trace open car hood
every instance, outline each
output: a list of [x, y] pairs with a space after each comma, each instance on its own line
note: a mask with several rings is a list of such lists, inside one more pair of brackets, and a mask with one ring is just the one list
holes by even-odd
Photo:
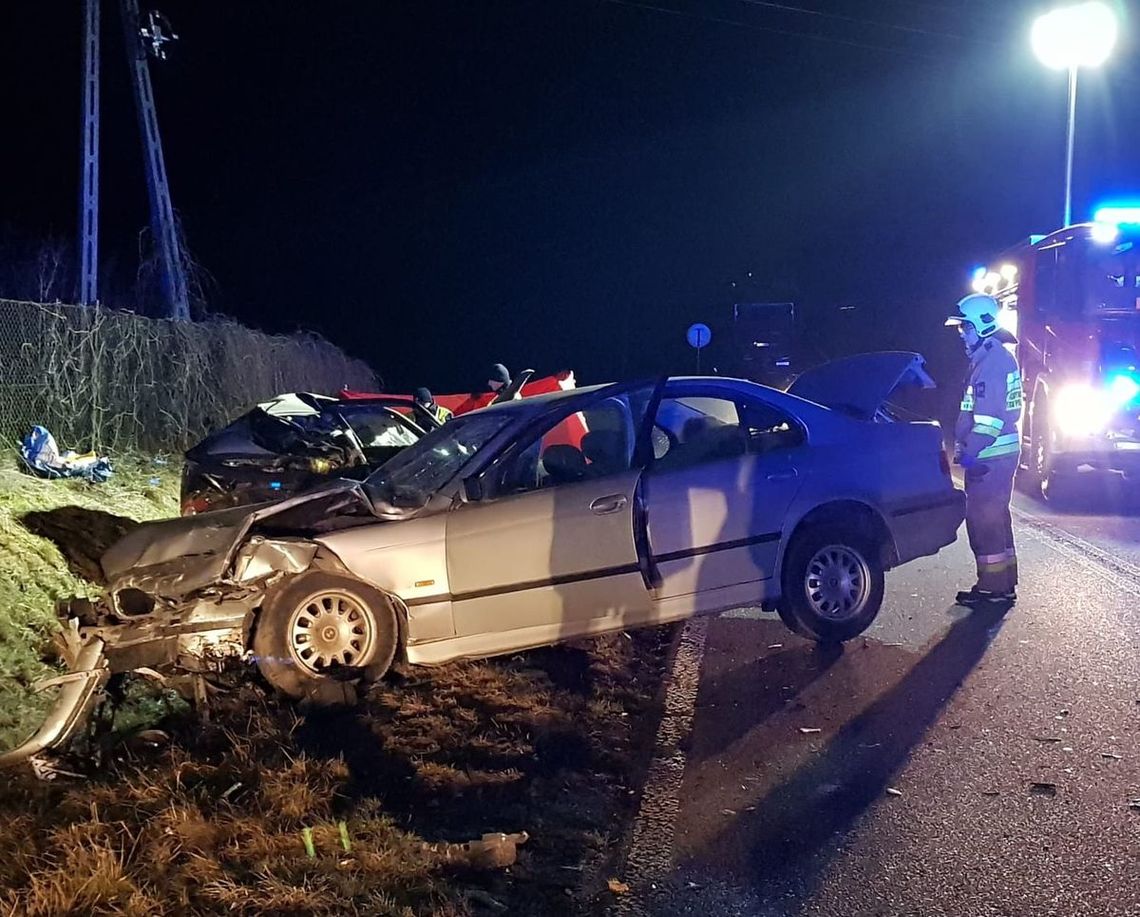
[[142, 524], [114, 544], [101, 558], [102, 569], [112, 592], [129, 587], [169, 598], [182, 596], [222, 581], [229, 571], [237, 551], [255, 525], [272, 519], [274, 528], [308, 531], [327, 527], [338, 514], [367, 513], [371, 505], [358, 482], [338, 479], [303, 494], [275, 503], [246, 506]]
[[827, 363], [801, 374], [786, 391], [790, 394], [865, 420], [871, 420], [900, 386], [915, 385], [925, 389], [935, 388], [935, 383], [925, 369], [925, 360], [920, 354], [911, 352], [877, 352], [856, 355]]

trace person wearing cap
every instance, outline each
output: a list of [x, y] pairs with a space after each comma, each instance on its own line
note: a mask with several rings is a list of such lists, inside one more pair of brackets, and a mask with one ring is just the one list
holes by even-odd
[[496, 363], [492, 366], [487, 383], [487, 388], [489, 392], [497, 393], [503, 389], [510, 386], [512, 380], [509, 372], [503, 364]]
[[1008, 605], [1015, 601], [1018, 572], [1010, 509], [1013, 483], [1020, 459], [1020, 421], [1023, 398], [1021, 373], [1015, 356], [1005, 344], [1016, 343], [1016, 337], [998, 325], [999, 303], [991, 296], [975, 293], [961, 300], [945, 325], [957, 327], [970, 362], [970, 370], [955, 431], [955, 462], [963, 468], [967, 501], [966, 520], [969, 543], [976, 559], [977, 582], [971, 589], [957, 593], [957, 603], [967, 606]]
[[413, 396], [416, 407], [424, 412], [438, 425], [442, 425], [452, 418], [452, 412], [436, 402], [430, 390], [425, 387], [416, 388]]

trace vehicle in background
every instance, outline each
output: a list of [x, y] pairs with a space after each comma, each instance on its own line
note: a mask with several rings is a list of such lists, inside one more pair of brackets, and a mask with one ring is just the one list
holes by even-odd
[[1018, 482], [1023, 489], [1043, 492], [1048, 499], [1063, 498], [1070, 485], [1082, 474], [1099, 472], [1132, 477], [1140, 472], [1140, 266], [1140, 250], [1134, 246], [1137, 238], [1114, 223], [1101, 221], [1071, 226], [1044, 236], [1034, 236], [1002, 255], [993, 265], [975, 270], [973, 290], [993, 295], [1000, 303], [999, 324], [1015, 333], [1025, 396], [1022, 420], [1022, 456]]
[[733, 304], [733, 345], [735, 350], [737, 371], [742, 377], [761, 384], [780, 389], [785, 389], [798, 372], [796, 352], [796, 306], [790, 302], [739, 302]]
[[185, 453], [181, 485], [181, 515], [191, 515], [218, 509], [273, 501], [299, 493], [332, 477], [362, 479], [425, 434], [410, 396], [377, 396], [367, 399], [344, 400], [308, 393], [288, 393], [264, 402], [209, 436]]
[[[577, 387], [573, 370], [566, 370], [550, 376], [534, 379], [534, 370], [524, 370], [513, 379], [511, 385], [501, 391], [466, 394], [434, 394], [436, 402], [457, 416], [488, 406], [521, 397], [525, 398], [536, 395], [569, 390]], [[383, 398], [387, 396], [344, 389], [339, 396], [346, 400]]]
[[880, 352], [804, 373], [787, 393], [739, 380], [693, 377], [590, 387], [515, 400], [457, 417], [422, 437], [362, 482], [336, 481], [272, 506], [238, 508], [138, 526], [105, 554], [101, 562], [109, 587], [104, 600], [71, 602], [65, 655], [73, 668], [57, 706], [35, 738], [0, 760], [13, 764], [67, 739], [115, 670], [189, 664], [201, 671], [225, 655], [252, 658], [267, 681], [288, 697], [320, 697], [346, 682], [375, 680], [398, 658], [418, 665], [508, 653], [575, 638], [659, 624], [748, 604], [776, 610], [791, 629], [822, 642], [850, 640], [872, 625], [884, 600], [884, 571], [952, 544], [964, 516], [964, 495], [954, 487], [938, 424], [897, 422], [882, 411], [884, 399], [902, 382], [932, 385], [917, 354]]

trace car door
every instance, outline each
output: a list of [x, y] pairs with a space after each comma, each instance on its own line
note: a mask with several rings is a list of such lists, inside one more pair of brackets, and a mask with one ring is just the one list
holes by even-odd
[[763, 581], [773, 578], [784, 517], [800, 485], [798, 469], [806, 443], [806, 432], [795, 418], [761, 400], [694, 383], [676, 383], [667, 388], [657, 410], [654, 427], [655, 458], [645, 474], [644, 486], [651, 560], [656, 576], [655, 600], [676, 605], [680, 611], [696, 612], [717, 605], [717, 598], [731, 588], [755, 583], [755, 601], [764, 596]]
[[447, 563], [457, 637], [473, 639], [490, 652], [624, 627], [629, 620], [644, 620], [651, 605], [635, 523], [641, 474], [636, 445], [647, 424], [652, 385], [598, 399], [533, 430], [480, 475], [475, 498], [452, 511], [447, 522]]

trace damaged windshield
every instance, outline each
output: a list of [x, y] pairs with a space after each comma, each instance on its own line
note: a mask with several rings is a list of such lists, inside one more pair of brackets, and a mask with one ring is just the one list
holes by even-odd
[[402, 452], [369, 477], [364, 485], [372, 501], [399, 507], [416, 508], [423, 506], [433, 494], [455, 477], [478, 450], [488, 443], [509, 421], [507, 414], [478, 412], [455, 419], [428, 434], [414, 446]]
[[308, 415], [274, 416], [259, 410], [250, 415], [251, 439], [258, 445], [278, 453], [319, 451], [345, 437], [359, 444], [365, 450], [409, 446], [418, 440], [417, 430], [397, 413], [386, 407], [373, 405], [335, 404]]

